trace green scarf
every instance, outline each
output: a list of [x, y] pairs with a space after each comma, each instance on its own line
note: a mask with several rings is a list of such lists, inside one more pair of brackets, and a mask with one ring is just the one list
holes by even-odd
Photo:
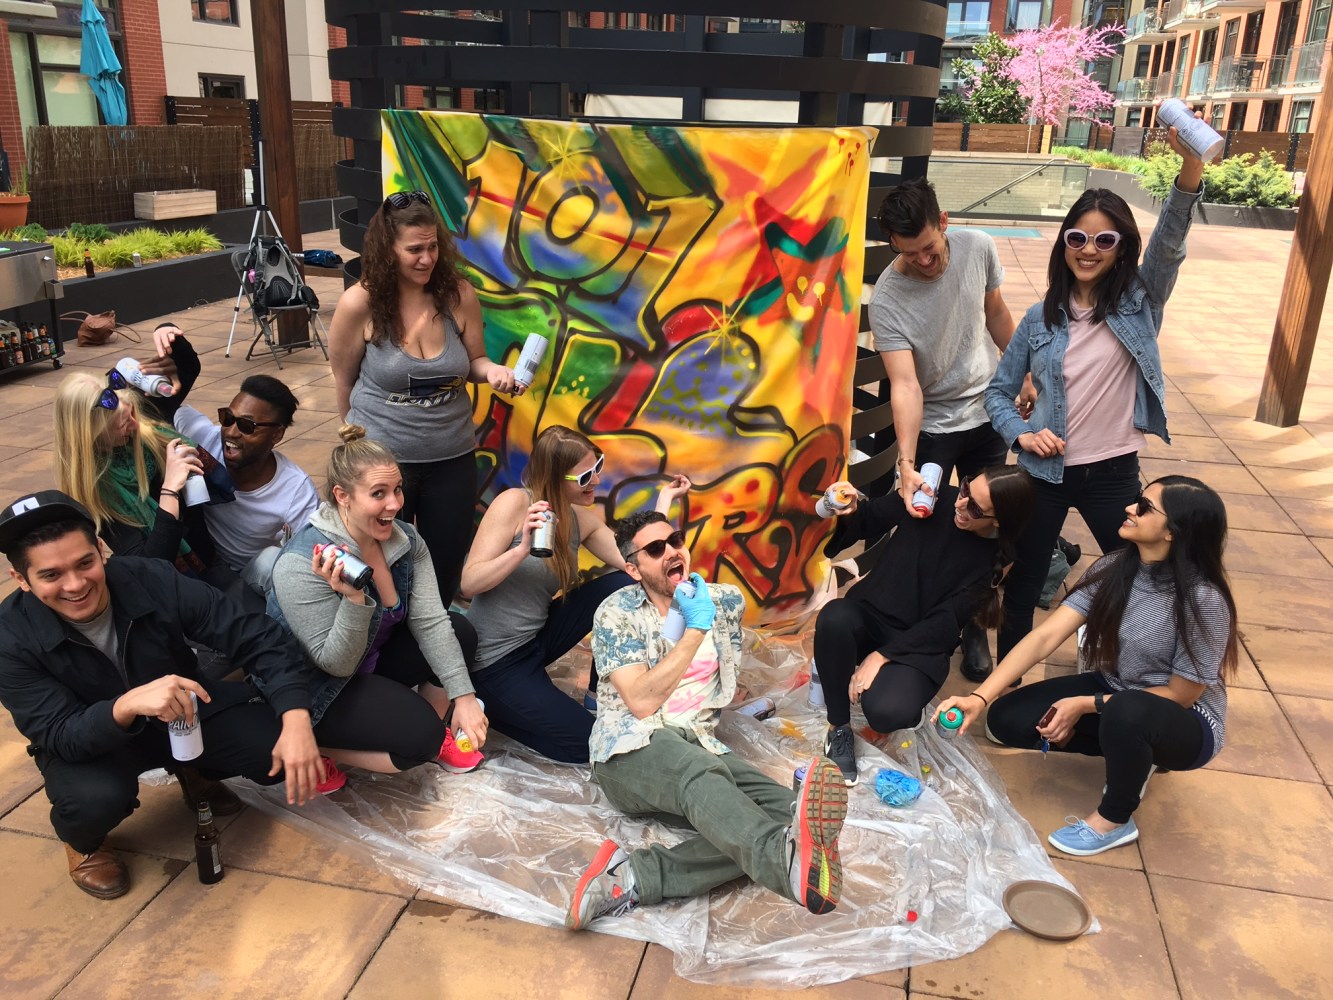
[[[137, 438], [112, 449], [109, 461], [102, 475], [104, 498], [112, 508], [125, 517], [143, 526], [150, 533], [160, 507], [154, 497], [140, 497], [133, 448], [142, 447]], [[186, 575], [197, 576], [202, 565], [183, 536], [176, 564]], [[150, 483], [159, 479], [159, 469], [156, 458], [150, 449], [144, 448], [143, 452], [147, 477]], [[173, 435], [189, 446], [197, 447], [194, 442], [172, 431]]]

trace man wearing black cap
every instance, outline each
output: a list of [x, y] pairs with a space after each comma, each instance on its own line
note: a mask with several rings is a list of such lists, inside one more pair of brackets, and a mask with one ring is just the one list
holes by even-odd
[[[313, 794], [320, 777], [319, 755], [310, 722], [307, 680], [299, 647], [277, 624], [261, 615], [249, 614], [209, 586], [179, 574], [168, 561], [130, 557], [104, 558], [88, 511], [62, 492], [51, 490], [25, 496], [0, 510], [0, 549], [9, 559], [20, 590], [0, 604], [0, 701], [10, 712], [44, 778], [54, 831], [66, 845], [72, 879], [85, 893], [111, 899], [128, 892], [129, 878], [123, 862], [102, 846], [105, 836], [137, 807], [138, 774], [157, 767], [174, 768], [166, 724], [181, 717], [193, 724], [192, 693], [197, 697], [204, 751], [192, 764], [212, 780], [240, 774], [264, 785], [286, 779], [288, 801], [302, 803]], [[254, 684], [211, 681], [204, 689], [189, 642], [224, 651]]]

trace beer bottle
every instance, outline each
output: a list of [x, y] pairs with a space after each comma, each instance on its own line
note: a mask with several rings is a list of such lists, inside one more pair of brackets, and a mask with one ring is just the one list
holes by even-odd
[[85, 249], [84, 256], [84, 269], [87, 277], [91, 277], [95, 276], [95, 270], [93, 262], [92, 262], [89, 250]]
[[204, 884], [213, 884], [223, 879], [224, 871], [220, 856], [220, 836], [214, 824], [210, 803], [206, 800], [198, 801], [198, 822], [195, 838], [196, 857], [199, 881]]

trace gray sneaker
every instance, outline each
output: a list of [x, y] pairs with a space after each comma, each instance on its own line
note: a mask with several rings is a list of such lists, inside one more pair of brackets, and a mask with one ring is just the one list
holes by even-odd
[[847, 813], [847, 787], [838, 768], [829, 759], [820, 757], [810, 763], [796, 800], [794, 822], [787, 832], [788, 872], [793, 898], [814, 914], [824, 914], [832, 911], [839, 902], [842, 884], [842, 871], [837, 840]]
[[858, 780], [858, 769], [855, 748], [855, 736], [849, 723], [828, 729], [824, 745], [824, 754], [838, 766], [847, 786], [854, 786]]
[[576, 885], [565, 923], [569, 930], [583, 930], [592, 921], [604, 916], [618, 916], [628, 912], [638, 904], [639, 899], [629, 854], [611, 840], [606, 840]]

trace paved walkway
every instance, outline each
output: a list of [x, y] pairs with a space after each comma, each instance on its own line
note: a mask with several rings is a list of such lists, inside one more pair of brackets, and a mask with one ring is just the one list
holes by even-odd
[[[1150, 446], [1146, 474], [1193, 473], [1223, 492], [1233, 524], [1227, 559], [1238, 601], [1244, 648], [1240, 678], [1232, 689], [1228, 749], [1202, 771], [1156, 778], [1139, 813], [1140, 842], [1089, 860], [1056, 860], [1101, 918], [1104, 932], [1069, 944], [1053, 944], [1010, 930], [964, 958], [808, 991], [815, 998], [894, 1000], [910, 995], [988, 1000], [1114, 994], [1127, 999], [1333, 996], [1333, 972], [1325, 959], [1333, 913], [1333, 880], [1324, 849], [1333, 821], [1333, 674], [1324, 663], [1333, 629], [1333, 308], [1325, 316], [1301, 425], [1281, 430], [1252, 421], [1291, 238], [1284, 234], [1198, 226], [1161, 341], [1175, 444]], [[453, 906], [379, 873], [251, 809], [224, 823], [225, 880], [205, 889], [192, 871], [192, 822], [174, 789], [144, 788], [141, 809], [112, 836], [111, 845], [127, 851], [135, 888], [117, 902], [95, 902], [69, 885], [61, 846], [52, 837], [39, 778], [6, 712], [0, 716], [0, 995], [7, 997], [327, 997], [612, 998], [759, 997], [763, 991], [698, 986], [672, 976], [669, 951], [598, 934], [571, 935]], [[307, 350], [283, 364], [221, 357], [232, 312], [229, 300], [176, 316], [204, 355], [204, 373], [191, 399], [204, 407], [226, 405], [243, 373], [270, 371], [294, 386], [302, 406], [284, 451], [313, 472], [322, 469], [337, 425], [331, 376], [321, 357]], [[51, 398], [63, 374], [46, 369], [0, 378], [0, 494], [52, 486]], [[1043, 837], [1068, 813], [1084, 813], [1103, 778], [1097, 761], [1001, 750], [983, 743], [1020, 810]], [[1017, 314], [1038, 298], [1054, 229], [1043, 226], [1039, 239], [1000, 239], [1007, 301]], [[67, 368], [104, 372], [122, 351], [70, 348]], [[340, 284], [331, 278], [313, 281], [330, 313]], [[306, 246], [337, 247], [336, 233], [307, 236]], [[1071, 662], [1067, 648], [1051, 658], [1054, 670]]]

